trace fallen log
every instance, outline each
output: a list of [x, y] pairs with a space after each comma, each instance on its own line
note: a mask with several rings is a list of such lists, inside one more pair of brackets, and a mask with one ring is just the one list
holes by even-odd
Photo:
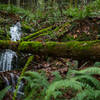
[[45, 42], [41, 43], [43, 42], [30, 41], [26, 42], [26, 41], [22, 42], [18, 43], [20, 42], [4, 41], [0, 41], [0, 48], [3, 49], [10, 49], [24, 53], [31, 53], [33, 54], [44, 55], [58, 57], [62, 57], [71, 58], [77, 60], [91, 60], [100, 61], [100, 40], [97, 40], [93, 41], [83, 41], [81, 42], [77, 41], [61, 42], [47, 42], [43, 43]]
[[34, 33], [22, 38], [21, 41], [31, 41], [33, 39], [37, 38], [39, 35], [47, 33], [45, 34], [49, 34], [48, 33], [47, 31], [51, 30], [54, 26], [50, 26], [46, 28], [45, 28]]
[[6, 49], [10, 49], [16, 51], [18, 47], [19, 42], [16, 42], [8, 40], [0, 40], [0, 50]]

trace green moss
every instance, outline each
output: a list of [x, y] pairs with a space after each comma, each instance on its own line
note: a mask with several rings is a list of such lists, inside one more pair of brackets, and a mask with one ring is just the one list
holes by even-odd
[[29, 49], [30, 52], [37, 52], [43, 50], [41, 49], [51, 50], [49, 51], [56, 50], [57, 50], [57, 48], [61, 50], [62, 52], [63, 50], [61, 49], [66, 49], [63, 51], [70, 50], [77, 52], [76, 51], [90, 50], [90, 49], [94, 47], [92, 46], [96, 46], [99, 42], [100, 44], [100, 41], [98, 40], [94, 41], [83, 41], [81, 42], [77, 41], [63, 42], [50, 42], [52, 41], [48, 42], [45, 42], [44, 44], [40, 42], [35, 41], [34, 43], [34, 41], [30, 42], [21, 42], [19, 45], [18, 49], [24, 51], [25, 49], [25, 53], [27, 50], [27, 53]]
[[75, 37], [69, 34], [68, 34], [62, 38], [61, 41], [64, 42], [68, 41], [77, 40], [73, 38]]
[[32, 52], [38, 52], [40, 48], [41, 49], [43, 46], [43, 44], [39, 42], [24, 42], [20, 43], [20, 44], [18, 48], [18, 50], [20, 50], [24, 51], [25, 49], [25, 51], [30, 50]]
[[53, 50], [51, 49], [57, 46], [57, 44], [60, 44], [56, 42], [46, 42], [45, 46], [46, 44], [46, 48], [47, 48], [51, 50]]
[[39, 31], [29, 35], [21, 39], [22, 41], [27, 40], [28, 40], [41, 34], [48, 31], [48, 30], [52, 29], [53, 26], [49, 26], [51, 27], [48, 27]]
[[50, 34], [48, 33], [42, 33], [44, 34], [39, 34], [39, 35], [29, 39], [27, 40], [29, 41], [33, 40], [37, 38], [42, 37]]
[[72, 49], [73, 47], [73, 50], [77, 50], [75, 49], [80, 50], [87, 50], [91, 48], [91, 46], [93, 46], [94, 44], [94, 46], [98, 44], [99, 42], [100, 44], [100, 41], [96, 40], [94, 41], [81, 41], [83, 42], [75, 41], [71, 41], [66, 43], [67, 48], [71, 48]]

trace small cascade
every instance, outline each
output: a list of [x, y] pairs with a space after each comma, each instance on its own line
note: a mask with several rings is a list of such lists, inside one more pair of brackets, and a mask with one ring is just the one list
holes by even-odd
[[[13, 59], [16, 58], [17, 60], [17, 56], [16, 52], [15, 52], [11, 50], [8, 49], [4, 50], [4, 51], [0, 53], [0, 72], [10, 71], [16, 67], [14, 66], [18, 67], [17, 66], [15, 62], [13, 67]], [[13, 73], [8, 73], [10, 74], [6, 76], [3, 76], [3, 77], [5, 81], [7, 86], [11, 85], [9, 86], [13, 87], [8, 91], [10, 91], [14, 92], [18, 78], [18, 76], [17, 75]], [[17, 22], [15, 25], [10, 28], [11, 40], [14, 41], [20, 40], [21, 36], [21, 26], [20, 22]], [[20, 82], [20, 84], [18, 88], [18, 95], [24, 95], [23, 92], [21, 92], [23, 85], [24, 85], [23, 82]], [[9, 76], [9, 79], [8, 77]]]
[[[11, 50], [8, 49], [6, 50], [1, 53], [0, 60], [0, 71], [8, 71], [12, 70], [13, 66], [12, 67], [12, 62], [14, 57], [17, 58], [16, 52], [15, 52]], [[20, 40], [21, 36], [21, 26], [20, 22], [17, 22], [14, 26], [10, 28], [11, 40], [14, 41]]]
[[1, 52], [0, 61], [0, 71], [9, 71], [13, 68], [12, 65], [12, 61], [14, 57], [17, 58], [17, 56], [15, 52], [11, 50], [7, 49], [2, 53]]
[[[19, 76], [16, 75], [12, 73], [10, 73], [11, 82], [12, 86], [12, 89], [13, 93], [16, 87], [16, 84], [18, 80]], [[21, 81], [19, 85], [17, 94], [20, 95], [24, 95], [24, 93], [20, 91], [22, 91], [22, 86], [23, 88], [24, 83]]]
[[[19, 76], [14, 73], [7, 73], [7, 75], [5, 77], [4, 75], [2, 76], [7, 86], [11, 86], [11, 89], [8, 91], [14, 92], [16, 87], [16, 84], [18, 81]], [[24, 95], [24, 93], [22, 91], [24, 83], [21, 81], [19, 84], [17, 94], [19, 96]]]
[[7, 86], [11, 85], [10, 84], [9, 81], [7, 77], [3, 76], [3, 77], [5, 81]]
[[[24, 95], [24, 93], [22, 91], [24, 84], [22, 81], [19, 83], [18, 91], [17, 94], [20, 95]], [[16, 75], [17, 79], [20, 77]]]
[[14, 41], [20, 40], [21, 36], [21, 26], [20, 22], [17, 22], [14, 26], [10, 28], [11, 40]]
[[11, 87], [12, 90], [10, 91], [14, 91], [16, 84], [15, 79], [15, 75], [12, 73], [10, 73], [11, 80], [12, 88]]

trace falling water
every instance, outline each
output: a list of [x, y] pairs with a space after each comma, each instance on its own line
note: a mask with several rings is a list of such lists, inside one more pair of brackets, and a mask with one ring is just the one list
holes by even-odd
[[8, 77], [3, 76], [3, 77], [5, 81], [7, 86], [11, 85], [10, 84], [8, 79], [6, 78]]
[[[14, 57], [17, 58], [16, 52], [15, 52], [11, 50], [7, 49], [1, 53], [0, 60], [0, 71], [9, 71], [13, 68], [12, 63]], [[17, 22], [14, 26], [10, 28], [11, 40], [14, 41], [20, 40], [21, 36], [21, 26], [20, 22]]]
[[6, 48], [5, 52], [2, 52], [0, 58], [0, 71], [10, 71], [12, 68], [12, 60], [15, 56], [17, 59], [17, 56], [15, 52], [11, 50], [7, 49]]
[[[15, 92], [14, 91], [16, 87], [16, 84], [18, 80], [19, 76], [16, 75], [12, 73], [10, 73], [11, 81], [12, 86], [11, 91]], [[20, 95], [25, 95], [23, 94], [25, 93], [21, 92], [24, 84], [22, 81], [19, 83], [18, 90], [17, 94]]]
[[[13, 67], [13, 59], [16, 58], [17, 60], [17, 57], [16, 52], [15, 52], [11, 50], [7, 49], [1, 53], [0, 56], [0, 70], [1, 72], [8, 71], [12, 70], [14, 66], [17, 66], [15, 62], [14, 64], [15, 64]], [[17, 22], [15, 25], [10, 28], [11, 40], [14, 41], [20, 40], [21, 36], [21, 26], [20, 22]], [[18, 76], [16, 74], [10, 73], [9, 72], [10, 80], [5, 76], [3, 76], [3, 77], [5, 81], [7, 86], [11, 85], [13, 87], [9, 90], [13, 92], [14, 92], [18, 78]], [[21, 93], [21, 90], [23, 86], [23, 82], [20, 82], [20, 84], [18, 88], [18, 94], [20, 95], [24, 95], [22, 91]]]
[[14, 24], [14, 26], [10, 28], [11, 40], [14, 41], [20, 40], [21, 36], [21, 26], [20, 22], [17, 22], [15, 26]]
[[11, 87], [12, 90], [10, 91], [14, 91], [14, 88], [16, 84], [15, 79], [15, 75], [12, 73], [10, 73], [11, 78], [12, 88]]

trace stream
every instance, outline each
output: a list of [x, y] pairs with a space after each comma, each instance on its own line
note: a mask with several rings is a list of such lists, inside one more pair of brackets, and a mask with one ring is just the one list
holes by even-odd
[[[17, 66], [16, 64], [15, 66], [17, 59], [17, 55], [16, 52], [15, 52], [11, 50], [8, 49], [4, 50], [2, 53], [1, 51], [0, 58], [0, 71], [9, 71], [13, 69], [13, 64], [16, 68]], [[11, 40], [14, 41], [20, 40], [21, 36], [21, 26], [20, 22], [17, 22], [15, 25], [10, 28], [10, 30]], [[14, 64], [11, 62], [13, 62], [13, 58], [15, 58], [16, 60]]]
[[[15, 52], [11, 50], [7, 49], [3, 51], [0, 53], [0, 72], [4, 72], [13, 70], [13, 69], [17, 68], [17, 60], [18, 58], [16, 52]], [[17, 22], [14, 26], [10, 27], [10, 31], [11, 39], [12, 41], [16, 41], [20, 40], [22, 32], [21, 34], [21, 26], [20, 22]], [[3, 78], [6, 84], [6, 86], [9, 86], [10, 84], [11, 88], [10, 91], [13, 92], [14, 92], [18, 78], [20, 76], [15, 75], [17, 74], [9, 73], [10, 80], [8, 77], [8, 74], [7, 76], [3, 76]], [[18, 94], [23, 95], [22, 91], [21, 93], [21, 89], [23, 86], [23, 82], [20, 82], [20, 84], [18, 88], [20, 88], [18, 90]]]

